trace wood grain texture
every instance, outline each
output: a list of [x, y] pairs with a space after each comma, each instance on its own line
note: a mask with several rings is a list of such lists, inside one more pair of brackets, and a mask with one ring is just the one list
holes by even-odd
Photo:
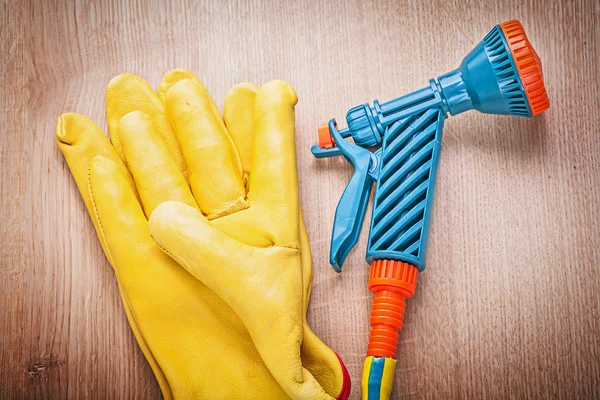
[[66, 165], [53, 139], [57, 116], [66, 111], [80, 112], [105, 127], [104, 87], [113, 76], [127, 71], [140, 75], [156, 86], [165, 72], [176, 67], [190, 68], [201, 77], [219, 105], [230, 86], [243, 80], [261, 84], [273, 78], [287, 79], [297, 90], [297, 151], [302, 200], [313, 251], [315, 278], [309, 319], [315, 331], [343, 357], [353, 379], [352, 399], [360, 398], [360, 377], [368, 336], [367, 319], [371, 297], [366, 287], [368, 269], [364, 257], [367, 230], [339, 276], [327, 264], [333, 212], [352, 170], [343, 159], [315, 161], [308, 150], [316, 137], [316, 126], [334, 116], [342, 118], [349, 107], [377, 98], [386, 100], [425, 86], [427, 79], [451, 70], [494, 24], [514, 17], [522, 21], [544, 63], [544, 73], [552, 106], [544, 116], [531, 120], [467, 113], [446, 123], [426, 272], [420, 275], [416, 296], [410, 301], [398, 355], [400, 364], [393, 399], [450, 398], [495, 399], [600, 398], [600, 95], [600, 3], [596, 0], [435, 1], [361, 0], [239, 1], [12, 1], [0, 0], [0, 127], [0, 266], [0, 398], [160, 398], [159, 388], [134, 339], [120, 305], [116, 283]]

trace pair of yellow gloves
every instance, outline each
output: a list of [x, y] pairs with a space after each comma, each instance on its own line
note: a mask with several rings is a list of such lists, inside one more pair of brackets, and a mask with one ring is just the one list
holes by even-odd
[[235, 85], [225, 97], [224, 120], [200, 80], [188, 70], [176, 70], [165, 75], [157, 93], [142, 79], [132, 74], [119, 75], [108, 84], [106, 101], [111, 143], [94, 123], [80, 114], [62, 114], [57, 125], [56, 139], [81, 193], [105, 253], [116, 274], [125, 311], [136, 339], [152, 368], [165, 398], [242, 399], [345, 399], [349, 396], [350, 380], [340, 358], [317, 337], [307, 325], [306, 316], [312, 277], [310, 249], [299, 203], [295, 153], [294, 108], [298, 96], [286, 82], [273, 81], [259, 88], [250, 84]]

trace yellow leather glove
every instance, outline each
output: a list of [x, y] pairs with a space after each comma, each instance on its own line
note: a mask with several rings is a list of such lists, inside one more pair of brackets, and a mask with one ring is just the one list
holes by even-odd
[[[109, 85], [107, 92], [107, 110], [113, 148], [99, 128], [83, 116], [72, 114], [61, 115], [57, 128], [57, 141], [73, 174], [93, 221], [104, 250], [116, 273], [124, 306], [133, 331], [158, 380], [165, 398], [256, 399], [296, 398], [301, 399], [348, 398], [349, 378], [337, 356], [312, 333], [305, 320], [312, 275], [307, 237], [299, 209], [295, 168], [293, 132], [293, 107], [296, 101], [294, 91], [286, 84], [274, 81], [260, 89], [248, 84], [238, 85], [231, 90], [225, 101], [225, 125], [201, 82], [188, 71], [177, 70], [165, 75], [157, 95], [142, 78], [127, 74], [116, 77]], [[213, 255], [211, 262], [194, 261], [195, 269], [209, 268], [227, 278], [226, 288], [209, 287], [190, 275], [177, 263], [159, 249], [150, 236], [146, 219], [160, 203], [174, 200], [176, 207], [190, 207], [196, 213], [189, 218], [211, 227], [211, 236], [204, 236], [205, 251]], [[211, 263], [227, 251], [227, 260], [243, 260], [246, 272], [234, 279], [230, 262]], [[260, 299], [266, 300], [253, 311], [252, 317], [231, 308], [256, 303]], [[282, 271], [280, 280], [274, 283], [270, 274], [263, 274], [268, 266], [272, 272]], [[249, 256], [248, 248], [257, 250], [256, 258]], [[283, 255], [262, 257], [264, 252]], [[248, 298], [249, 291], [262, 293]]]

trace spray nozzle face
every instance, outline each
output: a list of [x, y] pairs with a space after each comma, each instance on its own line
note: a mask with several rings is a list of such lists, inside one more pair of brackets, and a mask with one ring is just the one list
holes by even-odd
[[549, 101], [543, 80], [542, 65], [538, 55], [529, 41], [522, 25], [518, 20], [510, 20], [499, 25], [503, 33], [513, 59], [530, 106], [532, 117], [543, 112], [549, 108]]
[[438, 78], [449, 112], [454, 115], [472, 108], [484, 113], [531, 117], [545, 111], [549, 106], [548, 97], [544, 86], [541, 63], [538, 56], [528, 39], [520, 22], [513, 20], [495, 26], [484, 38], [463, 60], [459, 68]]

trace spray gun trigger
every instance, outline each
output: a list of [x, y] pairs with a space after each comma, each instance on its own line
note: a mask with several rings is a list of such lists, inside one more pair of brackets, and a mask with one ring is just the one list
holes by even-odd
[[358, 240], [372, 187], [372, 183], [376, 176], [377, 162], [376, 156], [369, 151], [344, 139], [332, 119], [329, 123], [329, 129], [336, 144], [342, 155], [354, 168], [354, 173], [343, 193], [336, 209], [332, 235], [330, 254], [330, 263], [337, 272], [341, 272], [341, 266], [347, 256]]

